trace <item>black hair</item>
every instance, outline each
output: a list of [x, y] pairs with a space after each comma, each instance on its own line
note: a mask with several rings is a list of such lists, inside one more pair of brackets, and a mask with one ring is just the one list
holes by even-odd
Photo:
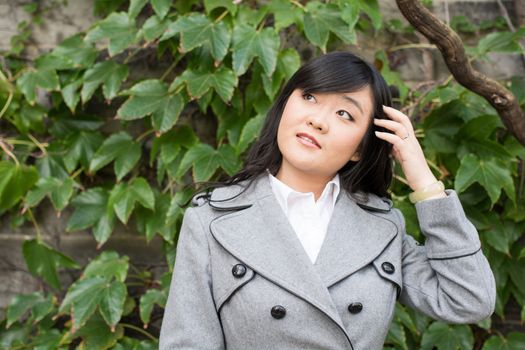
[[268, 170], [275, 175], [281, 166], [282, 156], [277, 144], [277, 133], [282, 114], [288, 99], [295, 89], [300, 89], [305, 93], [343, 93], [354, 92], [366, 87], [370, 88], [372, 95], [373, 113], [367, 130], [358, 148], [360, 156], [359, 161], [349, 161], [338, 171], [342, 188], [352, 194], [357, 192], [370, 193], [385, 197], [390, 197], [387, 191], [392, 179], [391, 145], [375, 136], [374, 131], [379, 129], [374, 124], [372, 118], [386, 119], [382, 106], [392, 106], [392, 100], [389, 87], [375, 67], [357, 56], [349, 52], [333, 52], [319, 57], [302, 66], [290, 79], [277, 97], [266, 118], [258, 139], [251, 147], [244, 162], [243, 168], [237, 173], [224, 182], [223, 185], [233, 185], [245, 180], [253, 180]]

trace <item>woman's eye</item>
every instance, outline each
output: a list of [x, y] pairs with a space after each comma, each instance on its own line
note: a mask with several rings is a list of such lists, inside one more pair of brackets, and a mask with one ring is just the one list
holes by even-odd
[[337, 110], [337, 114], [341, 117], [348, 120], [354, 120], [354, 119], [347, 111], [343, 110], [339, 110], [338, 112]]
[[307, 100], [308, 101], [315, 101], [315, 97], [312, 94], [306, 93], [303, 94], [303, 99]]

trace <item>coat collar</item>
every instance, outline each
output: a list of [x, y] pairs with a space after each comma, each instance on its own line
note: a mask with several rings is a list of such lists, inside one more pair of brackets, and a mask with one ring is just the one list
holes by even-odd
[[[249, 187], [245, 184], [215, 189], [209, 200], [210, 206], [217, 210], [229, 212], [213, 220], [210, 225], [211, 234], [224, 248], [259, 274], [308, 302], [330, 317], [348, 336], [335, 306], [328, 291], [328, 288], [368, 264], [380, 254], [397, 233], [397, 226], [390, 221], [370, 212], [386, 212], [390, 210], [390, 204], [371, 194], [365, 202], [358, 202], [342, 189], [337, 199], [332, 217], [327, 230], [327, 234], [315, 263], [311, 262], [289, 222], [274, 196], [267, 176], [259, 176]], [[365, 210], [360, 206], [366, 203]]]

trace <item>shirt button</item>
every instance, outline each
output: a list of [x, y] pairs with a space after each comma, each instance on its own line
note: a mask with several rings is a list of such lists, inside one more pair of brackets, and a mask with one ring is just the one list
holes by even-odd
[[234, 277], [239, 278], [243, 277], [246, 273], [246, 266], [242, 264], [236, 264], [232, 269], [232, 273]]
[[276, 319], [282, 319], [285, 315], [286, 314], [286, 310], [283, 306], [279, 305], [275, 305], [277, 306], [272, 307], [271, 312], [272, 317], [273, 317]]
[[388, 274], [393, 274], [395, 272], [395, 268], [394, 265], [389, 262], [383, 262], [381, 266], [384, 272]]
[[354, 302], [354, 303], [349, 304], [348, 309], [349, 312], [353, 314], [356, 314], [361, 312], [363, 308], [363, 307], [362, 303], [358, 302]]

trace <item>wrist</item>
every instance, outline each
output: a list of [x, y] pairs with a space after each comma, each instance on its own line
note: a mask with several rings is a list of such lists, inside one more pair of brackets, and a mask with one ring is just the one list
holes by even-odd
[[436, 181], [432, 183], [409, 194], [409, 198], [412, 203], [420, 202], [426, 200], [446, 197], [446, 193], [444, 191], [444, 184], [440, 181]]

